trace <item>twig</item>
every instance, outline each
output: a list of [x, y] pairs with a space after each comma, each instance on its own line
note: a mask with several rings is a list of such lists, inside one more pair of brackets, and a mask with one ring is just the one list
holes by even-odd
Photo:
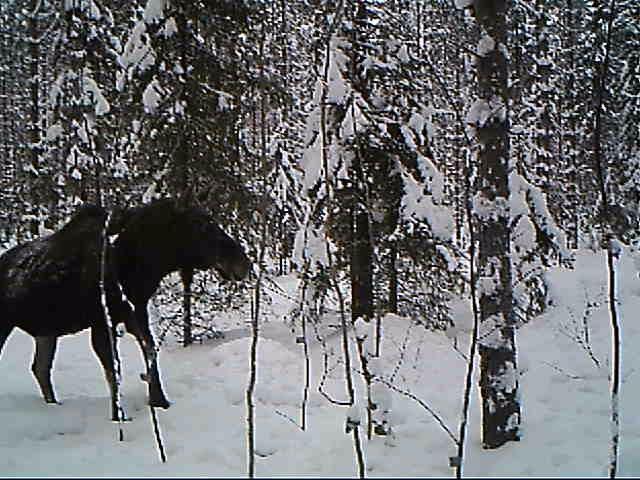
[[115, 397], [116, 408], [118, 417], [119, 437], [120, 442], [124, 440], [124, 429], [123, 425], [125, 416], [121, 401], [120, 384], [121, 386], [121, 362], [118, 353], [115, 336], [113, 334], [113, 326], [107, 302], [105, 285], [107, 248], [109, 244], [108, 231], [111, 219], [111, 212], [109, 212], [103, 225], [100, 261], [100, 273], [99, 284], [102, 309], [103, 309], [107, 334], [112, 356], [112, 363], [114, 379], [113, 384], [113, 394]]
[[253, 396], [255, 388], [257, 375], [257, 347], [259, 336], [259, 326], [261, 291], [264, 269], [264, 258], [266, 250], [267, 230], [267, 214], [263, 210], [262, 215], [262, 239], [258, 261], [258, 271], [254, 293], [255, 297], [255, 309], [254, 309], [251, 323], [252, 329], [252, 339], [250, 353], [250, 377], [246, 392], [247, 417], [248, 431], [247, 429], [248, 451], [248, 472], [249, 478], [254, 478], [255, 474], [255, 438], [254, 409]]
[[574, 380], [584, 380], [584, 378], [567, 372], [563, 369], [555, 364], [546, 361], [542, 361], [542, 363], [561, 373]]
[[[303, 346], [305, 361], [305, 382], [303, 390], [303, 400], [301, 406], [301, 416], [302, 430], [306, 430], [307, 423], [306, 418], [307, 420], [306, 409], [309, 395], [310, 379], [310, 362], [309, 349], [307, 335], [307, 316], [305, 312], [302, 313], [302, 332]], [[304, 292], [303, 294], [303, 302], [304, 300]]]
[[[560, 334], [573, 341], [574, 341], [585, 351], [597, 368], [600, 368], [600, 363], [593, 352], [590, 343], [586, 343], [584, 339], [580, 335], [576, 334], [572, 335], [563, 330], [559, 328], [556, 328], [556, 331]], [[570, 310], [570, 315], [573, 319], [573, 314]]]
[[299, 429], [304, 431], [304, 427], [300, 425], [291, 417], [283, 412], [279, 410], [275, 409], [274, 412], [287, 420], [293, 424]]
[[337, 405], [343, 406], [347, 406], [351, 405], [351, 401], [342, 401], [333, 399], [329, 394], [324, 391], [323, 387], [325, 382], [328, 377], [330, 370], [328, 366], [328, 355], [326, 347], [326, 343], [324, 339], [319, 334], [318, 329], [316, 323], [313, 324], [316, 335], [317, 340], [321, 343], [323, 354], [323, 372], [318, 386], [318, 390], [321, 395], [331, 403]]
[[[161, 460], [165, 464], [167, 460], [164, 448], [163, 442], [157, 417], [157, 413], [155, 407], [150, 405], [149, 407], [156, 440], [156, 444], [157, 444]], [[149, 371], [148, 360], [147, 361], [147, 371]]]
[[[568, 312], [573, 324], [573, 331], [571, 335], [560, 328], [555, 329], [558, 333], [574, 341], [586, 352], [597, 368], [601, 366], [600, 362], [596, 357], [591, 347], [589, 331], [589, 325], [588, 321], [593, 313], [593, 307], [599, 307], [599, 300], [592, 302], [585, 290], [585, 307], [582, 316], [582, 321], [580, 326], [572, 309], [568, 307]], [[561, 326], [565, 329], [569, 329], [569, 326], [561, 322]], [[596, 299], [603, 295], [602, 292]]]
[[[478, 303], [476, 264], [476, 232], [473, 221], [471, 172], [471, 167], [469, 155], [469, 151], [467, 151], [465, 167], [465, 208], [467, 217], [470, 240], [469, 247], [469, 270], [470, 294], [472, 305], [473, 325], [470, 342], [463, 398], [463, 405], [459, 429], [459, 437], [457, 455], [454, 463], [456, 478], [462, 478], [464, 462], [464, 451], [467, 428], [475, 358], [479, 340], [480, 322], [480, 307]], [[470, 149], [474, 148], [460, 118], [460, 112], [456, 109], [456, 117], [459, 122]]]
[[431, 407], [418, 397], [409, 391], [403, 390], [389, 382], [389, 381], [383, 378], [379, 377], [374, 377], [373, 381], [383, 384], [392, 390], [415, 401], [416, 402], [427, 411], [428, 411], [456, 445], [458, 444], [458, 440], [443, 420]]
[[611, 354], [612, 358], [610, 390], [611, 420], [611, 438], [609, 460], [609, 478], [615, 478], [617, 473], [620, 437], [620, 414], [619, 403], [620, 387], [621, 353], [620, 321], [617, 308], [616, 291], [616, 256], [613, 243], [617, 241], [615, 233], [612, 228], [609, 196], [607, 191], [606, 172], [607, 159], [602, 159], [602, 151], [601, 138], [603, 130], [602, 114], [605, 110], [605, 96], [607, 88], [606, 84], [612, 44], [615, 14], [616, 10], [616, 0], [611, 0], [610, 4], [606, 38], [604, 45], [604, 58], [598, 69], [594, 90], [595, 109], [594, 122], [594, 145], [593, 154], [599, 189], [602, 203], [603, 217], [609, 220], [602, 220], [602, 225], [606, 227], [605, 233], [607, 242], [607, 260], [609, 295], [609, 307], [611, 331]]
[[[404, 390], [396, 386], [383, 377], [376, 376], [372, 378], [372, 382], [376, 382], [381, 383], [392, 390], [405, 396], [415, 401], [431, 414], [454, 442], [454, 443], [458, 444], [458, 440], [442, 419], [428, 404], [412, 393], [407, 390]], [[357, 369], [352, 367], [352, 371], [362, 374], [362, 372]]]
[[[301, 428], [304, 432], [306, 428], [306, 411], [310, 382], [310, 363], [308, 343], [307, 332], [307, 311], [304, 309], [307, 301], [307, 291], [309, 279], [308, 280], [309, 261], [306, 256], [306, 252], [303, 250], [304, 264], [303, 279], [301, 292], [300, 305], [299, 309], [301, 317], [302, 337], [305, 361], [305, 384], [303, 390], [303, 400], [301, 406]], [[307, 232], [305, 228], [304, 235], [304, 244], [307, 245]]]
[[354, 448], [356, 452], [356, 456], [358, 461], [359, 478], [364, 479], [365, 477], [365, 467], [364, 456], [361, 443], [359, 433], [360, 428], [357, 425], [353, 430]]
[[371, 440], [372, 436], [372, 417], [373, 403], [371, 393], [371, 385], [372, 375], [369, 369], [368, 362], [368, 354], [365, 350], [364, 342], [367, 340], [368, 336], [361, 338], [356, 335], [356, 344], [361, 366], [361, 373], [366, 386], [367, 402], [367, 427], [366, 431], [368, 440]]
[[395, 366], [389, 381], [393, 382], [402, 364], [403, 364], [409, 337], [413, 324], [412, 322], [409, 322], [402, 345], [400, 348], [400, 353], [399, 358]]
[[[250, 374], [249, 383], [246, 392], [247, 417], [248, 431], [247, 429], [248, 449], [248, 474], [249, 478], [254, 478], [255, 474], [255, 440], [254, 411], [253, 394], [255, 389], [257, 374], [257, 346], [259, 335], [259, 324], [260, 290], [263, 270], [262, 263], [265, 249], [263, 239], [263, 244], [261, 249], [259, 263], [259, 272], [257, 277], [254, 295], [255, 295], [255, 307], [252, 318], [252, 339], [250, 351]], [[266, 219], [263, 218], [263, 235], [266, 228]]]
[[469, 361], [469, 357], [458, 348], [457, 345], [454, 344], [452, 347], [454, 351], [458, 353], [462, 359], [463, 359], [468, 362]]

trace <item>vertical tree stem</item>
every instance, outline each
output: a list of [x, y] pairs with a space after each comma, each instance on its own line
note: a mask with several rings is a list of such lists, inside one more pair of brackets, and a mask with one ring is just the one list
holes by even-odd
[[107, 251], [109, 242], [108, 235], [108, 231], [111, 219], [111, 213], [108, 213], [103, 226], [101, 241], [100, 268], [99, 286], [102, 306], [105, 320], [106, 329], [112, 356], [112, 363], [114, 378], [114, 392], [117, 412], [118, 414], [119, 438], [120, 442], [124, 440], [124, 431], [123, 427], [125, 415], [121, 402], [121, 393], [120, 389], [121, 379], [121, 363], [116, 344], [116, 339], [113, 333], [113, 325], [109, 311], [107, 300], [105, 284], [107, 260]]
[[[459, 429], [459, 438], [457, 443], [458, 453], [455, 465], [455, 470], [456, 478], [462, 478], [464, 459], [464, 451], [472, 386], [475, 359], [477, 348], [480, 315], [479, 314], [475, 265], [476, 247], [475, 228], [473, 224], [473, 220], [471, 198], [471, 186], [470, 175], [465, 175], [466, 205], [466, 212], [468, 223], [470, 241], [469, 246], [470, 268], [470, 297], [472, 304], [473, 324], [465, 384], [463, 402], [462, 416]], [[465, 168], [470, 171], [469, 163]]]
[[[616, 290], [616, 277], [614, 245], [615, 235], [610, 224], [605, 225], [605, 238], [607, 245], [607, 260], [609, 291], [609, 307], [612, 336], [611, 394], [611, 437], [609, 463], [609, 478], [615, 478], [617, 474], [620, 428], [619, 403], [621, 358], [620, 323], [617, 309]], [[615, 15], [616, 0], [611, 0], [605, 47], [605, 56], [602, 62], [597, 85], [599, 89], [594, 93], [597, 95], [594, 132], [594, 157], [603, 210], [600, 215], [604, 222], [609, 222], [611, 206], [606, 185], [606, 174], [604, 162], [602, 156], [602, 115], [608, 70], [614, 19]]]

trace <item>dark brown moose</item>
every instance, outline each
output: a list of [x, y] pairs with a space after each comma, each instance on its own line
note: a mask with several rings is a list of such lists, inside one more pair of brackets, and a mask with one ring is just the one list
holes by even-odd
[[[50, 376], [58, 337], [91, 328], [91, 343], [103, 367], [111, 391], [112, 419], [118, 419], [115, 392], [115, 380], [109, 336], [102, 306], [99, 286], [103, 229], [108, 214], [103, 208], [86, 204], [56, 233], [12, 248], [0, 256], [0, 354], [7, 337], [16, 326], [35, 337], [36, 347], [32, 369], [46, 403], [57, 403]], [[104, 272], [106, 300], [113, 327], [124, 322], [127, 331], [135, 336], [148, 366], [146, 379], [149, 383], [149, 402], [152, 406], [166, 408], [170, 405], [162, 389], [157, 362], [156, 349], [149, 325], [147, 305], [164, 276], [174, 271], [192, 272], [196, 269], [214, 268], [224, 280], [240, 280], [248, 275], [251, 265], [241, 246], [224, 232], [203, 209], [192, 207], [180, 207], [173, 199], [163, 199], [135, 208], [125, 210], [115, 217], [109, 232], [118, 236], [109, 248]]]

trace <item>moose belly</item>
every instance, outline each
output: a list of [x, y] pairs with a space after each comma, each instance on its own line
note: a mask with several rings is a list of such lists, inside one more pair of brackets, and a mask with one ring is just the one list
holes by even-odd
[[99, 320], [95, 308], [81, 308], [84, 306], [76, 299], [67, 299], [67, 301], [56, 300], [52, 298], [40, 298], [39, 301], [33, 301], [29, 304], [14, 305], [13, 323], [20, 328], [33, 336], [58, 336], [76, 333], [89, 327], [95, 320]]

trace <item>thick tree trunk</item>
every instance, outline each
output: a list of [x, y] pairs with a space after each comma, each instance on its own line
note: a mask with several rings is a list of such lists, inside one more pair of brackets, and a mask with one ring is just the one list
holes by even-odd
[[479, 42], [477, 64], [479, 98], [474, 106], [479, 115], [469, 117], [476, 130], [477, 148], [477, 177], [475, 189], [474, 212], [478, 226], [479, 253], [478, 264], [478, 275], [480, 299], [480, 341], [479, 346], [481, 375], [480, 388], [482, 399], [482, 440], [484, 448], [496, 448], [509, 441], [519, 440], [520, 410], [519, 402], [510, 254], [509, 167], [508, 107], [506, 41], [506, 0], [475, 2], [475, 17], [485, 33]]

